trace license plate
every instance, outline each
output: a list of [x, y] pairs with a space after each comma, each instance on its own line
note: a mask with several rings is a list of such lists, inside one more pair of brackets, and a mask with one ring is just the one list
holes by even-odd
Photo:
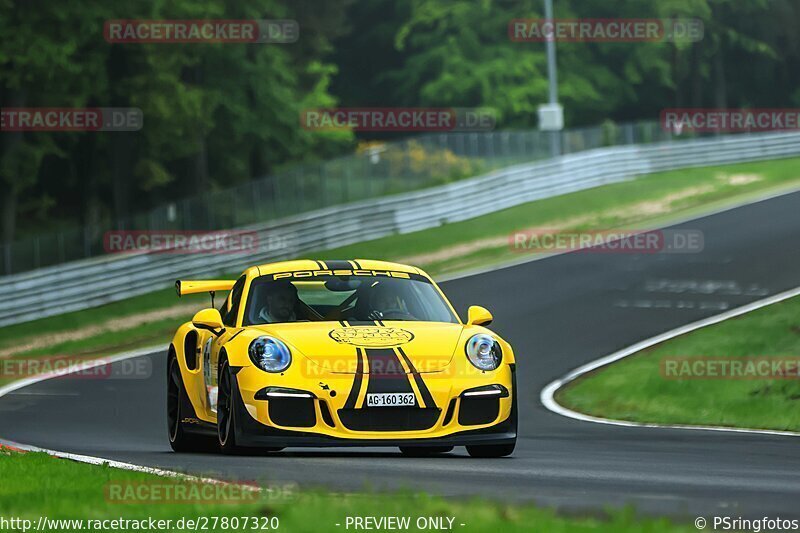
[[370, 393], [366, 395], [366, 407], [392, 407], [415, 406], [415, 397], [414, 393]]

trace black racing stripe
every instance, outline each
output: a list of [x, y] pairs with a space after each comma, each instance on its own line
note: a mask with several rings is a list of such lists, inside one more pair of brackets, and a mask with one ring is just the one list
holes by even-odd
[[326, 262], [327, 266], [327, 270], [350, 270], [353, 268], [348, 261], [342, 260], [330, 260]]
[[407, 375], [397, 355], [393, 349], [389, 348], [368, 348], [364, 349], [366, 355], [369, 372], [369, 377], [367, 387], [367, 393], [404, 393], [413, 392]]
[[364, 374], [364, 370], [362, 352], [360, 348], [356, 348], [357, 365], [356, 372], [351, 390], [345, 403], [344, 408], [349, 409], [354, 409], [359, 395]]
[[351, 262], [355, 265], [356, 269], [360, 269], [364, 268], [358, 263], [359, 262], [354, 260]]
[[324, 262], [318, 260], [314, 260], [315, 264], [316, 262], [318, 266], [321, 270], [327, 270], [327, 269]]
[[343, 327], [347, 327], [348, 325], [344, 320], [340, 320], [339, 322]]
[[243, 328], [238, 331], [229, 339], [225, 342], [229, 342], [236, 338], [238, 335], [244, 331], [244, 328]]
[[348, 320], [347, 323], [351, 326], [375, 326], [375, 321], [369, 320]]
[[437, 407], [430, 392], [421, 376], [405, 353], [399, 345], [396, 349], [398, 353], [402, 356], [414, 378], [416, 385], [419, 390], [426, 408], [430, 408]]

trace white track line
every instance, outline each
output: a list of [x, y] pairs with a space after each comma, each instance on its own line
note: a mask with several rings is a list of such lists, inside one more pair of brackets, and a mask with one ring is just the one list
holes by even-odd
[[790, 298], [800, 295], [800, 286], [792, 289], [717, 315], [688, 324], [645, 340], [575, 369], [563, 377], [552, 382], [543, 389], [540, 395], [541, 402], [549, 410], [560, 415], [582, 421], [622, 426], [635, 427], [681, 429], [734, 432], [789, 436], [800, 436], [799, 432], [773, 430], [747, 429], [723, 426], [682, 425], [647, 423], [610, 419], [585, 414], [567, 408], [556, 402], [554, 397], [557, 391], [565, 385], [581, 376], [660, 343], [692, 331], [727, 320]]
[[[756, 430], [710, 426], [664, 425], [629, 422], [595, 417], [570, 410], [557, 403], [554, 399], [555, 392], [565, 384], [586, 373], [632, 354], [640, 350], [682, 334], [800, 294], [800, 287], [707, 319], [684, 326], [647, 340], [583, 366], [571, 372], [564, 377], [549, 384], [541, 392], [540, 399], [546, 408], [560, 415], [584, 421], [625, 426], [723, 431], [779, 435], [800, 436], [799, 432]], [[91, 464], [107, 464], [111, 467], [191, 480], [210, 483], [227, 483], [209, 478], [202, 478], [176, 472], [115, 461], [97, 457], [74, 454], [31, 446], [0, 439], [0, 445], [7, 445], [27, 451], [39, 451], [53, 456]], [[87, 369], [141, 356], [160, 350], [166, 350], [165, 346], [159, 345], [116, 355], [84, 364], [78, 369], [66, 369], [51, 373], [31, 377], [0, 387], [0, 398], [12, 392], [43, 381]], [[671, 222], [667, 227], [712, 216], [727, 211], [797, 192], [797, 190], [789, 190], [771, 194], [738, 204], [733, 205], [698, 216]], [[491, 266], [487, 268], [463, 272], [446, 277], [442, 281], [474, 276], [491, 271], [498, 271], [525, 263], [561, 255], [557, 253], [540, 257], [528, 258], [510, 263]]]
[[206, 477], [201, 477], [153, 467], [149, 467], [102, 458], [47, 449], [18, 443], [12, 441], [0, 440], [0, 444], [27, 452], [43, 452], [54, 457], [95, 465], [105, 465], [114, 468], [144, 473], [187, 481], [221, 485], [237, 485], [254, 490], [261, 490], [254, 485], [244, 484], [239, 484]]
[[53, 372], [36, 375], [13, 382], [0, 388], [0, 398], [10, 393], [34, 384], [51, 379], [86, 370], [149, 354], [158, 351], [167, 351], [168, 345], [157, 345], [94, 360], [81, 361], [80, 364], [76, 364]]
[[[99, 457], [77, 454], [33, 446], [0, 439], [0, 445], [6, 446], [29, 452], [44, 452], [51, 456], [94, 465], [108, 465], [109, 467], [196, 482], [240, 486], [246, 489], [260, 490], [260, 488], [253, 485], [228, 482], [212, 478], [195, 476], [174, 471], [122, 462]], [[162, 345], [157, 345], [100, 359], [84, 362], [71, 368], [67, 368], [52, 372], [29, 377], [12, 383], [0, 388], [0, 398], [23, 388], [48, 380], [74, 373], [161, 351], [166, 352], [168, 346]]]

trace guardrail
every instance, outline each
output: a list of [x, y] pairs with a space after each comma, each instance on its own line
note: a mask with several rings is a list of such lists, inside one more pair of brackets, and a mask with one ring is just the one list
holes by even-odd
[[[13, 241], [0, 243], [0, 277], [105, 255], [103, 236], [107, 231], [126, 229], [211, 230], [257, 224], [323, 208], [428, 188], [515, 165], [550, 158], [552, 133], [536, 130], [506, 130], [483, 132], [440, 132], [423, 134], [399, 141], [367, 143], [353, 154], [320, 162], [294, 164], [267, 176], [217, 190], [204, 190], [176, 201], [168, 202], [122, 217], [103, 217], [99, 220], [79, 226], [65, 225], [56, 229], [21, 236]], [[601, 147], [648, 143], [671, 140], [673, 134], [655, 121], [618, 124], [608, 122], [595, 126], [565, 129], [557, 133], [562, 155]]]
[[482, 176], [428, 189], [326, 208], [239, 229], [258, 231], [259, 243], [282, 242], [284, 246], [262, 249], [246, 255], [176, 255], [159, 253], [128, 255], [117, 254], [50, 267], [0, 278], [0, 290], [5, 304], [0, 311], [0, 326], [12, 324], [91, 307], [168, 287], [176, 277], [193, 278], [241, 270], [250, 265], [293, 257], [305, 252], [328, 249], [398, 233], [407, 233], [476, 217], [531, 201], [630, 179], [645, 174], [689, 167], [782, 158], [800, 155], [800, 133], [771, 133], [767, 134], [748, 134], [596, 149], [502, 169]]

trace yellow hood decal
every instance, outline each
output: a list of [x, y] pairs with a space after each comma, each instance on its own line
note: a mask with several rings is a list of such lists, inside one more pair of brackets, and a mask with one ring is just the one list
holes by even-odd
[[415, 338], [413, 333], [405, 329], [393, 327], [373, 326], [349, 326], [334, 329], [329, 332], [329, 336], [337, 342], [353, 345], [359, 347], [394, 347], [406, 344]]
[[[356, 373], [358, 362], [357, 349], [396, 348], [400, 346], [418, 373], [442, 371], [449, 365], [462, 332], [462, 324], [456, 324], [432, 322], [389, 321], [382, 325], [374, 324], [368, 325], [333, 322], [307, 322], [266, 326], [262, 328], [276, 334], [312, 362], [327, 371], [339, 373]], [[370, 372], [365, 367], [362, 372]]]

